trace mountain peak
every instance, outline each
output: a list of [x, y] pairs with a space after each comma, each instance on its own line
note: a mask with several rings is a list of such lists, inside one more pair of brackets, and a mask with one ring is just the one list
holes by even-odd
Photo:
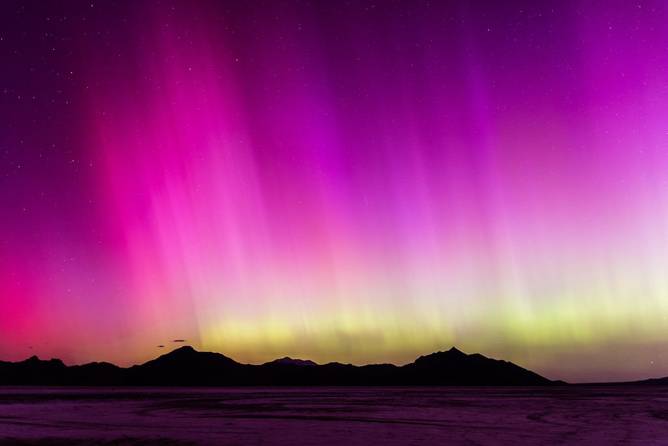
[[286, 357], [281, 358], [265, 363], [267, 365], [275, 364], [282, 365], [309, 366], [315, 366], [318, 364], [313, 361], [309, 360], [297, 359], [286, 356]]
[[467, 358], [470, 356], [453, 346], [449, 350], [445, 351], [440, 351], [436, 352], [426, 355], [420, 356], [414, 363], [423, 363], [435, 361], [447, 361], [463, 359]]
[[188, 361], [198, 356], [198, 352], [191, 346], [182, 346], [164, 354], [148, 362], [149, 363], [170, 361], [171, 362], [175, 361], [179, 362]]
[[453, 345], [446, 353], [454, 354], [465, 355], [467, 355], [461, 351], [454, 346]]
[[176, 354], [186, 353], [191, 354], [189, 353], [194, 353], [198, 352], [190, 345], [186, 345], [175, 349], [171, 352], [170, 351], [171, 354], [178, 353]]
[[37, 355], [33, 355], [27, 359], [23, 361], [24, 364], [37, 365], [44, 364], [57, 366], [61, 366], [65, 367], [64, 363], [59, 359], [53, 358], [52, 359], [44, 360], [40, 359]]
[[175, 349], [156, 358], [156, 360], [185, 361], [190, 360], [200, 355], [200, 353], [191, 346], [187, 345]]
[[202, 352], [198, 351], [191, 346], [185, 345], [162, 355], [155, 359], [147, 362], [146, 364], [165, 363], [173, 363], [188, 364], [214, 362], [220, 363], [223, 362], [238, 365], [240, 365], [235, 361], [220, 353], [208, 352]]

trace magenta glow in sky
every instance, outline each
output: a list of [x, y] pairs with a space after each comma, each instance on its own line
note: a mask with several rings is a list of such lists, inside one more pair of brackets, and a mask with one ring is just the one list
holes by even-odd
[[106, 359], [128, 365], [159, 354], [158, 346], [175, 338], [246, 361], [259, 362], [287, 355], [323, 361], [400, 363], [451, 345], [514, 361], [555, 379], [582, 380], [626, 379], [668, 375], [668, 104], [668, 9], [663, 2], [533, 2], [469, 4], [465, 2], [166, 2], [134, 3], [2, 4], [0, 98], [0, 359], [21, 359], [32, 354], [75, 362]]

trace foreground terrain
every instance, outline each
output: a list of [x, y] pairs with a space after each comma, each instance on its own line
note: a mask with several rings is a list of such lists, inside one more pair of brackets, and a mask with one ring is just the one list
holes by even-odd
[[565, 386], [560, 387], [508, 388], [231, 388], [72, 388], [0, 387], [0, 444], [38, 445], [127, 444], [151, 445], [155, 444], [190, 445], [210, 444], [241, 445], [315, 444], [322, 445], [492, 444], [668, 444], [668, 387], [599, 387]]

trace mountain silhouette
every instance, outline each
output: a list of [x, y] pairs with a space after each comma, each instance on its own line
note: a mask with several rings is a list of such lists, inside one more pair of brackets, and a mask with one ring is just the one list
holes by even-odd
[[41, 360], [35, 356], [20, 362], [0, 362], [0, 385], [77, 385], [216, 386], [281, 385], [308, 386], [329, 385], [364, 385], [368, 386], [393, 385], [534, 386], [564, 384], [546, 378], [510, 362], [488, 358], [479, 354], [466, 354], [455, 348], [422, 356], [411, 363], [401, 366], [389, 364], [375, 364], [359, 366], [334, 362], [320, 365], [312, 361], [285, 357], [259, 365], [241, 364], [220, 353], [200, 352], [189, 346], [183, 346], [145, 363], [124, 368], [108, 363], [92, 363], [67, 367], [59, 359]]
[[262, 364], [265, 366], [274, 365], [278, 366], [282, 366], [286, 365], [289, 366], [293, 365], [300, 366], [317, 366], [318, 364], [310, 360], [295, 359], [288, 357], [284, 357]]
[[125, 380], [128, 384], [147, 385], [220, 385], [228, 382], [238, 383], [242, 376], [241, 371], [245, 366], [221, 354], [209, 352], [199, 352], [189, 346], [184, 346], [143, 364], [130, 367], [125, 373]]
[[454, 347], [445, 352], [439, 352], [420, 357], [414, 362], [403, 367], [409, 381], [413, 382], [418, 380], [427, 385], [438, 385], [446, 383], [454, 383], [460, 385], [479, 385], [483, 383], [487, 385], [539, 385], [544, 384], [545, 378], [533, 372], [506, 361], [491, 359], [479, 354], [467, 355]]

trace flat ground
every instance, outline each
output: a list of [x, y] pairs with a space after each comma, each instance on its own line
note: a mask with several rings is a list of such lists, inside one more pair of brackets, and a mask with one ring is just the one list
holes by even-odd
[[0, 387], [0, 444], [37, 445], [129, 444], [206, 445], [350, 445], [501, 444], [528, 445], [561, 444], [668, 444], [668, 388], [656, 387], [470, 388], [225, 388], [219, 389], [165, 388], [36, 388]]

